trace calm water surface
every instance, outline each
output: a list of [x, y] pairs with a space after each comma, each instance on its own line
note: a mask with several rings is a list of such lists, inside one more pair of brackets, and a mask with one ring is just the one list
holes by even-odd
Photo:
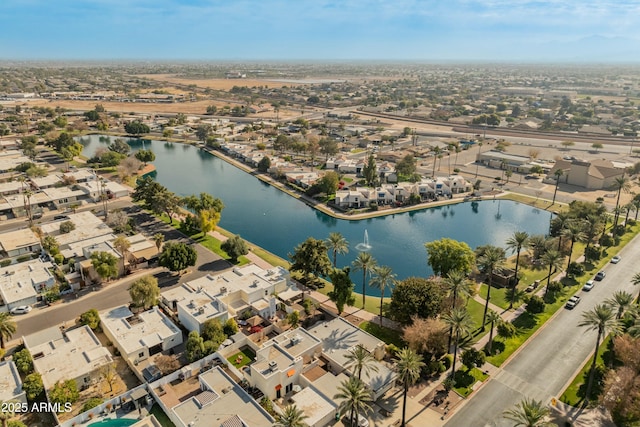
[[[143, 146], [155, 152], [156, 180], [180, 196], [207, 192], [223, 200], [225, 205], [220, 226], [284, 258], [293, 251], [295, 246], [310, 236], [320, 239], [326, 239], [330, 232], [341, 232], [350, 243], [349, 253], [338, 257], [338, 267], [349, 264], [357, 255], [356, 245], [362, 242], [366, 229], [371, 247], [370, 251], [379, 264], [390, 266], [400, 279], [412, 276], [428, 276], [432, 272], [427, 264], [424, 243], [446, 237], [465, 242], [472, 248], [486, 244], [504, 246], [504, 242], [516, 231], [526, 231], [531, 234], [547, 233], [550, 216], [548, 212], [512, 201], [492, 201], [470, 202], [357, 221], [339, 220], [325, 215], [218, 158], [195, 147], [158, 141], [130, 139], [129, 143], [135, 151]], [[109, 143], [105, 137], [95, 135], [81, 139], [84, 146], [84, 155], [91, 156], [99, 146], [106, 147]], [[356, 290], [360, 290], [362, 272], [353, 272], [352, 277], [356, 285]], [[367, 294], [380, 295], [377, 289], [368, 289]]]

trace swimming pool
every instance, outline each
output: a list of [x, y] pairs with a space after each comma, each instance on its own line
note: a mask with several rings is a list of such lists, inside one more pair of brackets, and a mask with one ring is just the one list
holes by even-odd
[[127, 427], [135, 424], [138, 420], [132, 419], [119, 418], [121, 419], [108, 419], [93, 423], [88, 425], [88, 427]]

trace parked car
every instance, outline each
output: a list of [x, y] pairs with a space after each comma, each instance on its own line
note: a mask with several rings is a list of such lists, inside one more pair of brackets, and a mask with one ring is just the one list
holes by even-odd
[[24, 314], [29, 313], [32, 309], [32, 307], [30, 306], [17, 306], [19, 307], [15, 307], [12, 309], [10, 311], [11, 314]]
[[612, 257], [610, 261], [611, 263], [616, 264], [620, 262], [621, 258], [621, 257], [617, 255], [613, 257]]
[[573, 309], [576, 305], [578, 305], [580, 301], [580, 297], [578, 296], [573, 296], [566, 302], [565, 307], [565, 308], [569, 309]]
[[600, 271], [595, 275], [594, 279], [597, 281], [600, 281], [604, 279], [606, 275], [606, 272], [604, 271]]
[[589, 291], [593, 288], [595, 284], [594, 280], [588, 280], [583, 287], [583, 291]]

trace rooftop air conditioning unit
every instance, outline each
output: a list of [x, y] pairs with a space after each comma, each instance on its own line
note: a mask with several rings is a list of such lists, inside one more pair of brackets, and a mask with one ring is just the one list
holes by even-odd
[[227, 288], [225, 287], [221, 287], [220, 290], [221, 293], [225, 294], [227, 292]]
[[269, 361], [268, 365], [271, 371], [275, 371], [277, 368], [277, 362], [272, 360], [273, 361]]
[[198, 312], [200, 314], [204, 314], [204, 307], [199, 307]]

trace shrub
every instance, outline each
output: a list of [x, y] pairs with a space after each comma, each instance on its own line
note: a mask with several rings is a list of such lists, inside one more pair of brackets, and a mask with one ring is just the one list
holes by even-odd
[[76, 227], [74, 223], [70, 221], [65, 221], [60, 224], [59, 229], [59, 230], [61, 234], [65, 234], [69, 233], [74, 230], [75, 230]]
[[526, 307], [527, 312], [534, 314], [540, 313], [544, 311], [545, 304], [544, 300], [540, 297], [536, 295], [533, 295], [529, 300]]
[[102, 399], [97, 397], [92, 397], [86, 401], [81, 410], [81, 412], [85, 412], [90, 410], [102, 404]]
[[33, 360], [31, 354], [28, 349], [24, 348], [13, 355], [13, 360], [19, 372], [23, 374], [23, 375], [27, 375], [33, 372]]
[[483, 365], [485, 361], [485, 355], [484, 351], [480, 350], [480, 351], [474, 348], [470, 348], [466, 350], [461, 354], [461, 360], [464, 365], [470, 370], [475, 367], [479, 367]]
[[59, 265], [62, 265], [64, 261], [64, 257], [62, 254], [58, 253], [57, 254], [53, 256], [54, 262]]
[[608, 235], [602, 236], [599, 242], [601, 246], [609, 247], [613, 246], [613, 243], [614, 241], [612, 237]]
[[590, 246], [589, 248], [585, 250], [585, 259], [588, 261], [597, 261], [601, 258], [602, 254], [601, 248], [593, 246]]
[[0, 261], [0, 267], [5, 267], [9, 266], [12, 262], [12, 260], [10, 259], [7, 259]]
[[441, 360], [445, 369], [446, 370], [447, 370], [451, 367], [453, 359], [453, 356], [448, 354], [441, 359]]
[[585, 268], [583, 264], [575, 262], [571, 262], [568, 267], [567, 271], [567, 275], [573, 277], [579, 277], [584, 275], [585, 273]]
[[98, 311], [95, 309], [90, 309], [80, 315], [80, 322], [82, 325], [86, 325], [90, 327], [94, 331], [98, 329], [100, 325], [100, 320]]
[[31, 255], [29, 254], [25, 255], [23, 255], [16, 258], [16, 260], [18, 263], [27, 261], [31, 259]]

